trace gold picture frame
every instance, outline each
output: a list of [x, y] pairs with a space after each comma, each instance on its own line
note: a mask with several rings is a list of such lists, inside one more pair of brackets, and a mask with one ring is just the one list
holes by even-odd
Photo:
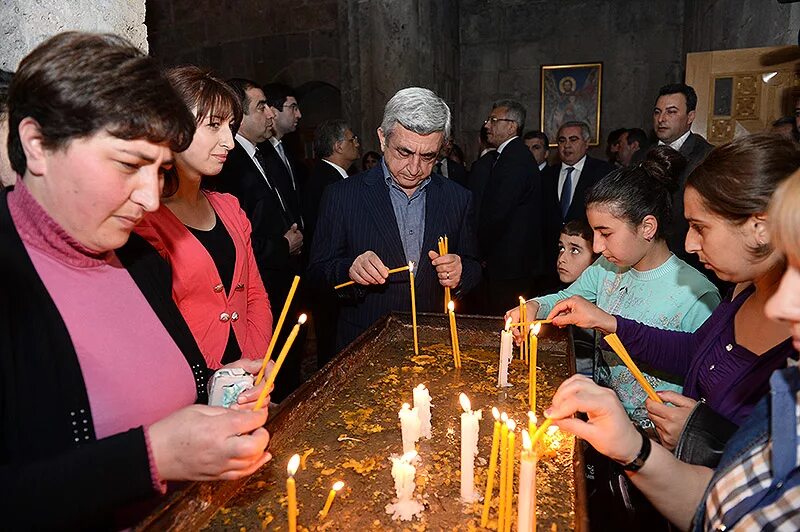
[[602, 83], [602, 62], [560, 65], [541, 65], [541, 98], [540, 129], [548, 136], [551, 146], [556, 146], [557, 129], [565, 122], [574, 120], [586, 122], [590, 131], [590, 146], [600, 145], [600, 126]]

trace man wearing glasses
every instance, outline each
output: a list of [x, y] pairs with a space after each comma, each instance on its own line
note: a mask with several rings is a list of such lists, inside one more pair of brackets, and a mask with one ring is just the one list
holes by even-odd
[[[410, 311], [409, 274], [405, 272], [389, 275], [389, 269], [414, 263], [417, 311], [443, 312], [443, 288], [451, 287], [451, 296], [457, 302], [479, 282], [480, 267], [476, 259], [475, 235], [471, 221], [472, 199], [468, 190], [432, 171], [443, 142], [450, 135], [451, 113], [445, 102], [428, 89], [413, 87], [399, 90], [386, 105], [382, 122], [377, 132], [383, 154], [380, 164], [370, 170], [328, 186], [323, 194], [307, 275], [313, 283], [332, 288], [349, 280], [355, 284], [336, 291], [340, 304], [337, 332], [337, 349], [343, 348], [388, 311]], [[440, 256], [436, 253], [438, 238], [448, 235], [450, 253]]]
[[511, 100], [501, 100], [494, 103], [485, 124], [489, 143], [497, 148], [497, 158], [492, 168], [482, 196], [478, 232], [481, 257], [485, 265], [484, 313], [500, 315], [521, 296], [530, 297], [540, 290], [533, 284], [544, 271], [545, 265], [541, 259], [542, 200], [538, 164], [520, 136], [524, 127], [526, 112], [521, 103]]

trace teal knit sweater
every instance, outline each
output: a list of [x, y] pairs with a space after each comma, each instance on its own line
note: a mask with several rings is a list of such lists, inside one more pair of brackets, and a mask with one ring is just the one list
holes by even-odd
[[[646, 271], [617, 267], [601, 256], [596, 262], [587, 268], [575, 282], [562, 291], [534, 299], [540, 304], [537, 319], [545, 318], [557, 302], [574, 295], [580, 296], [594, 303], [604, 311], [662, 329], [693, 332], [705, 321], [720, 302], [719, 292], [707, 278], [675, 255], [671, 255], [665, 262], [656, 268]], [[597, 382], [615, 390], [631, 418], [640, 423], [648, 418], [644, 404], [646, 394], [616, 354], [610, 350], [601, 348], [601, 344], [607, 347], [600, 335], [595, 334], [595, 366], [594, 377]], [[639, 367], [655, 390], [671, 390], [681, 393], [683, 377], [664, 374], [640, 363]]]

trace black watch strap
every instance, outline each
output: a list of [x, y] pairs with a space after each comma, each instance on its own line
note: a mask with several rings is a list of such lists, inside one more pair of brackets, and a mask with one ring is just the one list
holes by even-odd
[[642, 468], [650, 454], [652, 448], [651, 441], [644, 430], [637, 424], [633, 424], [642, 437], [642, 446], [638, 454], [634, 460], [627, 464], [622, 464], [622, 469], [634, 472]]

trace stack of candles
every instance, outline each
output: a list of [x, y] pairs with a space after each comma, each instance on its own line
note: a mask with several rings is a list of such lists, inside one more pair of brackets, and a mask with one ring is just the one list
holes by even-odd
[[663, 401], [633, 361], [621, 341], [615, 333], [604, 336], [605, 340], [624, 363], [642, 387], [650, 399], [663, 404]]
[[[448, 238], [446, 235], [443, 237], [439, 237], [438, 242], [438, 249], [440, 257], [449, 253], [449, 247]], [[451, 300], [451, 293], [449, 287], [444, 287], [444, 311], [446, 315], [448, 311], [448, 304]]]
[[452, 350], [455, 367], [460, 369], [461, 365], [461, 360], [457, 329], [454, 308], [454, 301], [449, 301], [448, 305], [450, 330]]

